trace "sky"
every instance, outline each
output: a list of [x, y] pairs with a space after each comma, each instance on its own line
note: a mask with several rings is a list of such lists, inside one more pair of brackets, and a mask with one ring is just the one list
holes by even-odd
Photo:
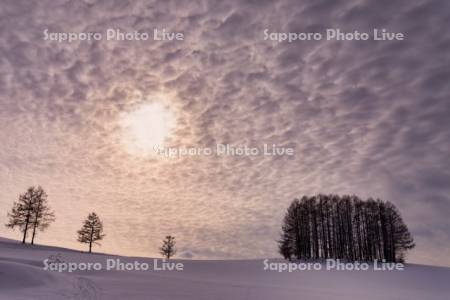
[[[390, 201], [398, 207], [416, 242], [416, 248], [407, 256], [410, 262], [450, 266], [450, 30], [450, 1], [324, 1], [320, 0], [296, 1], [27, 1], [17, 0], [0, 2], [0, 223], [7, 223], [6, 212], [29, 185], [43, 185], [57, 219], [46, 232], [38, 233], [37, 243], [84, 249], [76, 240], [76, 232], [90, 211], [95, 211], [103, 221], [107, 237], [93, 250], [126, 255], [157, 256], [161, 241], [168, 233], [176, 237], [179, 257], [199, 259], [234, 259], [278, 256], [276, 242], [285, 210], [294, 198], [321, 193], [353, 194]], [[328, 28], [338, 28], [345, 32], [372, 32], [374, 28], [403, 33], [403, 41], [351, 41], [321, 40], [282, 42], [264, 39], [264, 32], [324, 32]], [[109, 29], [152, 33], [155, 28], [183, 34], [183, 40], [163, 41], [128, 41], [102, 40], [62, 42], [44, 39], [44, 32], [105, 32]], [[157, 141], [165, 148], [214, 148], [218, 144], [261, 148], [265, 144], [294, 149], [294, 155], [200, 155], [169, 157], [155, 153], [149, 145]], [[0, 236], [20, 239], [20, 233], [0, 225]]]

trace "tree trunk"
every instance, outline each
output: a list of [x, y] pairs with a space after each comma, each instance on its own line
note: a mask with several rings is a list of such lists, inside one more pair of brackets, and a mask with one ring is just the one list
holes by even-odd
[[33, 231], [32, 236], [31, 245], [34, 245], [34, 240], [36, 231], [36, 227], [38, 226], [34, 225], [33, 227]]
[[39, 218], [40, 211], [42, 210], [42, 199], [39, 199], [38, 202], [34, 216], [33, 228], [33, 232], [32, 236], [31, 245], [35, 244], [34, 243], [34, 240], [36, 232], [36, 227], [38, 226]]
[[27, 224], [24, 230], [22, 244], [25, 244], [27, 229]]
[[94, 230], [94, 226], [92, 226], [91, 231], [89, 245], [89, 253], [92, 253], [91, 249], [92, 249], [93, 236]]
[[30, 217], [28, 214], [25, 224], [24, 233], [23, 237], [22, 244], [25, 244], [27, 234], [29, 222]]

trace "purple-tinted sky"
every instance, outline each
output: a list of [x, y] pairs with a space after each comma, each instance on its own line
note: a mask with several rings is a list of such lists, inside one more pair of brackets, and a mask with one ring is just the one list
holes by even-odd
[[[13, 200], [30, 185], [40, 184], [46, 189], [58, 219], [46, 232], [38, 236], [38, 242], [79, 248], [75, 234], [85, 216], [94, 209], [103, 218], [107, 236], [100, 250], [131, 255], [156, 255], [160, 241], [167, 233], [177, 236], [180, 256], [199, 258], [234, 258], [276, 256], [276, 243], [284, 211], [293, 198], [304, 194], [333, 193], [378, 197], [397, 204], [418, 245], [408, 258], [415, 262], [450, 265], [450, 1], [443, 1], [210, 1], [13, 1], [0, 2], [0, 222], [4, 223]], [[217, 143], [254, 146], [272, 143], [296, 148], [294, 157], [262, 157], [200, 156], [171, 159], [136, 154], [129, 151], [121, 120], [140, 107], [157, 102], [166, 104], [176, 119], [166, 146], [214, 147]], [[279, 43], [264, 40], [263, 30], [281, 32], [322, 32], [327, 28], [366, 31], [382, 28], [406, 34], [405, 41], [299, 41], [292, 43]], [[184, 41], [105, 41], [61, 43], [45, 41], [43, 32], [46, 28], [54, 32], [104, 32], [109, 28], [119, 28], [124, 31], [152, 32], [155, 27], [184, 32]], [[17, 238], [19, 234], [0, 226], [0, 235]]]

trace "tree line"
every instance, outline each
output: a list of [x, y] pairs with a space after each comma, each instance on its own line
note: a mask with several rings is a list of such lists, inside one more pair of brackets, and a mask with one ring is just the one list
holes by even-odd
[[362, 261], [385, 260], [389, 262], [399, 262], [404, 261], [406, 252], [415, 246], [413, 239], [398, 210], [392, 203], [372, 199], [362, 200], [356, 196], [324, 195], [320, 194], [312, 197], [304, 196], [300, 199], [295, 199], [288, 208], [283, 221], [281, 237], [278, 242], [280, 254], [286, 259], [346, 259], [352, 261]]
[[[31, 244], [33, 246], [37, 231], [44, 231], [51, 223], [55, 221], [55, 214], [51, 209], [48, 203], [48, 195], [41, 186], [35, 187], [33, 186], [28, 188], [26, 192], [20, 195], [18, 201], [14, 202], [11, 211], [7, 213], [8, 221], [5, 225], [11, 229], [18, 227], [22, 233], [22, 242], [24, 245], [31, 229]], [[88, 244], [89, 253], [92, 253], [92, 246], [99, 243], [105, 236], [103, 229], [103, 224], [99, 217], [95, 212], [91, 212], [83, 223], [82, 228], [77, 231], [77, 238], [78, 242]], [[175, 237], [169, 235], [163, 240], [163, 244], [159, 249], [160, 253], [169, 260], [176, 252], [175, 243]]]

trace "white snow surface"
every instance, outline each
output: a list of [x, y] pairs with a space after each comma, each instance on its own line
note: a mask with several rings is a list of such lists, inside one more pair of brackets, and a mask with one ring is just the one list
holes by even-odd
[[126, 257], [102, 254], [90, 254], [68, 249], [46, 246], [37, 246], [23, 245], [17, 241], [0, 238], [0, 300], [29, 299], [155, 299], [224, 300], [309, 299], [380, 299], [411, 300], [450, 299], [450, 268], [407, 264], [404, 271], [299, 271], [291, 273], [285, 272], [264, 271], [263, 260], [206, 261], [202, 260], [170, 260], [174, 262], [183, 262], [184, 271], [105, 271], [79, 271], [71, 273], [66, 272], [62, 273], [44, 270], [43, 261], [50, 256], [59, 254], [64, 262], [99, 262], [106, 267], [106, 259], [117, 258], [124, 262], [146, 262], [153, 267], [153, 258]]

